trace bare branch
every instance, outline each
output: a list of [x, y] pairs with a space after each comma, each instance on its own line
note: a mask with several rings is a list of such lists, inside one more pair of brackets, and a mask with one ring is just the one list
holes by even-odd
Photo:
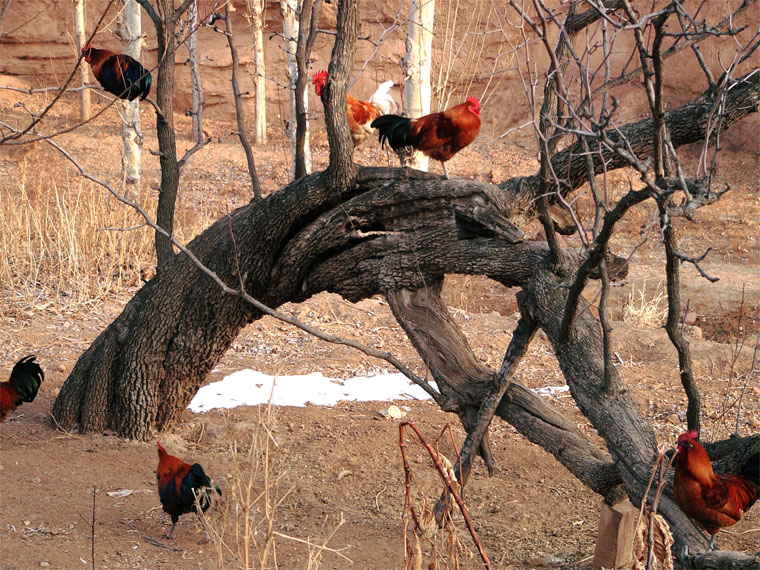
[[251, 180], [253, 195], [256, 200], [261, 200], [262, 196], [260, 183], [255, 166], [255, 162], [251, 146], [246, 135], [244, 110], [238, 82], [239, 60], [238, 54], [232, 27], [232, 22], [229, 13], [229, 4], [225, 4], [225, 15], [226, 35], [231, 55], [232, 63], [232, 73], [231, 80], [235, 104], [237, 123], [237, 134], [245, 152], [249, 174]]

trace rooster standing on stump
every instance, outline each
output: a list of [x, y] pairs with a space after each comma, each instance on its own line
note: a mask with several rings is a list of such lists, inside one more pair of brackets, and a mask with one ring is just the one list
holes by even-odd
[[122, 99], [133, 100], [139, 96], [142, 101], [147, 97], [150, 91], [152, 80], [151, 74], [136, 60], [128, 55], [101, 49], [93, 48], [89, 43], [81, 49], [84, 59], [90, 65], [94, 75], [104, 90]]
[[757, 499], [760, 486], [760, 453], [754, 453], [743, 467], [739, 475], [719, 475], [714, 473], [709, 456], [706, 451], [697, 440], [699, 436], [695, 429], [678, 436], [673, 484], [674, 499], [683, 511], [699, 526], [712, 535], [706, 551], [711, 551], [717, 534], [722, 527], [733, 525], [741, 519], [744, 512], [752, 506]]
[[442, 112], [431, 114], [415, 119], [390, 114], [384, 115], [374, 120], [371, 125], [379, 131], [379, 141], [384, 145], [386, 140], [394, 151], [407, 147], [413, 147], [429, 157], [442, 163], [445, 178], [450, 179], [445, 163], [461, 150], [473, 142], [478, 135], [481, 126], [480, 113], [481, 107], [478, 99], [470, 95], [465, 102]]
[[15, 364], [8, 381], [0, 383], [0, 422], [4, 421], [7, 416], [23, 402], [32, 402], [35, 398], [41, 384], [44, 379], [44, 374], [36, 360], [36, 356], [26, 356]]

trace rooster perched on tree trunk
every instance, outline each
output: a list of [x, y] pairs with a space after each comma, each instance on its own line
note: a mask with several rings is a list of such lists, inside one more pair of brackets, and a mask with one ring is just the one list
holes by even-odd
[[473, 142], [479, 133], [481, 124], [479, 99], [468, 96], [465, 102], [442, 112], [431, 114], [415, 119], [390, 114], [381, 116], [373, 121], [371, 126], [379, 131], [379, 140], [384, 145], [386, 141], [395, 152], [408, 146], [416, 149], [432, 159], [440, 161], [447, 180], [449, 176], [445, 163], [461, 150]]

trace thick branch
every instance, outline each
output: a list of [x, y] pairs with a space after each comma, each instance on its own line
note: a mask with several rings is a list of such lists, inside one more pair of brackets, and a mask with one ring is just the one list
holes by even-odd
[[328, 77], [323, 94], [325, 105], [325, 119], [330, 149], [330, 162], [327, 172], [336, 187], [343, 188], [351, 185], [357, 174], [356, 167], [353, 162], [353, 144], [348, 127], [346, 100], [348, 78], [353, 66], [355, 50], [354, 48], [358, 32], [358, 0], [339, 0], [338, 8], [337, 34], [328, 70]]
[[[709, 92], [705, 92], [696, 100], [665, 113], [665, 120], [674, 148], [703, 140], [716, 103]], [[729, 91], [725, 101], [723, 128], [728, 128], [746, 116], [757, 111], [760, 104], [760, 73], [751, 72], [736, 81]], [[510, 179], [498, 185], [507, 193], [505, 197], [509, 205], [509, 219], [520, 226], [535, 215], [534, 198], [538, 195], [540, 186], [540, 174]], [[552, 171], [565, 174], [561, 191], [564, 196], [587, 182], [589, 173], [584, 160], [579, 160], [583, 155], [583, 146], [579, 141], [552, 157]], [[609, 131], [608, 137], [613, 141], [627, 140], [639, 159], [643, 161], [651, 157], [654, 128], [654, 121], [650, 118]], [[603, 146], [600, 156], [594, 152], [595, 174], [625, 167], [629, 164], [611, 149]]]

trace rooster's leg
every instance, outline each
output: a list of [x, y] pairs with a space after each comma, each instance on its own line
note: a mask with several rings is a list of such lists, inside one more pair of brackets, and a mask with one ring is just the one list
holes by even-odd
[[713, 548], [716, 536], [717, 536], [717, 531], [716, 533], [712, 535], [707, 547], [706, 552], [707, 553], [711, 552]]
[[179, 517], [177, 516], [172, 515], [172, 524], [171, 528], [169, 532], [166, 536], [167, 539], [173, 539], [174, 537], [174, 529]]
[[210, 537], [207, 526], [203, 517], [196, 511], [196, 514], [203, 530], [205, 535], [205, 538], [201, 540], [200, 544], [209, 542], [211, 540]]
[[441, 161], [444, 173], [446, 179], [450, 179], [450, 177], [447, 170], [445, 162]]

